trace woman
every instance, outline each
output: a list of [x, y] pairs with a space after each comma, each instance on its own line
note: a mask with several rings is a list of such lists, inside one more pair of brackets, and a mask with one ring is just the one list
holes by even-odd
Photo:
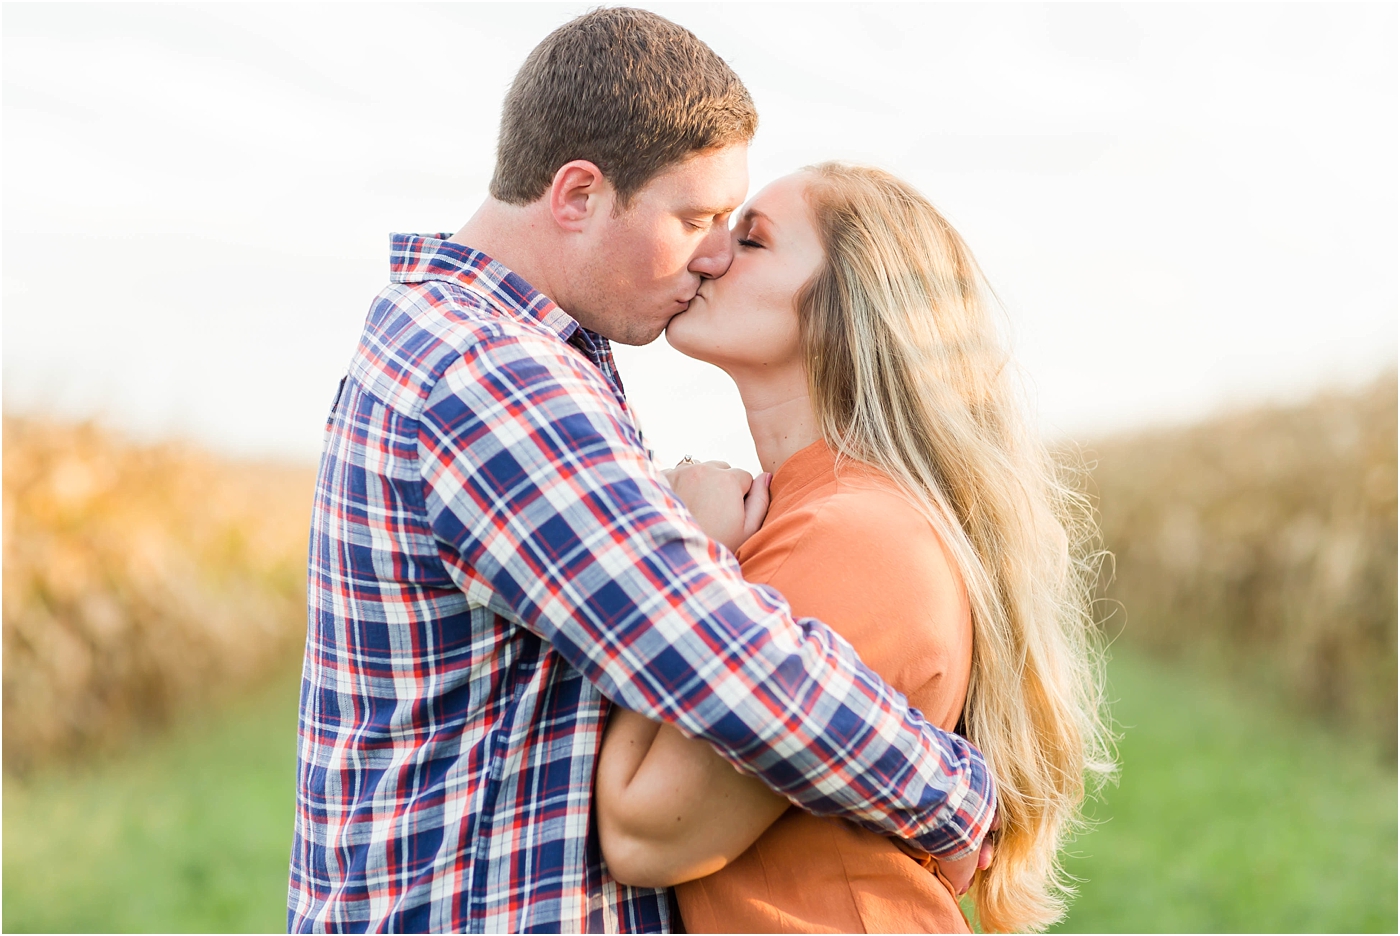
[[[1044, 929], [1062, 915], [1067, 887], [1057, 854], [1077, 822], [1086, 782], [1111, 771], [1088, 603], [1090, 519], [1084, 500], [1064, 485], [1017, 403], [976, 262], [958, 235], [921, 195], [886, 172], [827, 163], [775, 182], [754, 198], [735, 223], [735, 260], [724, 278], [709, 282], [667, 331], [677, 350], [725, 369], [740, 389], [762, 468], [772, 473], [770, 509], [762, 529], [737, 549], [746, 578], [777, 587], [798, 615], [818, 617], [853, 643], [862, 658], [944, 730], [960, 730], [982, 751], [998, 783], [1000, 824], [995, 857], [972, 885], [981, 925], [990, 930]], [[600, 841], [611, 872], [624, 883], [675, 888], [684, 924], [693, 931], [968, 931], [951, 885], [928, 855], [844, 821], [805, 814], [722, 760], [710, 746], [619, 708], [608, 726], [596, 781]]]

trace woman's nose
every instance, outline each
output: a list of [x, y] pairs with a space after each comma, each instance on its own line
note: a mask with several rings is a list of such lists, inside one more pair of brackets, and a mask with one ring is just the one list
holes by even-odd
[[716, 224], [704, 240], [688, 267], [690, 271], [706, 278], [717, 278], [724, 275], [733, 259], [733, 250], [729, 231], [726, 225]]

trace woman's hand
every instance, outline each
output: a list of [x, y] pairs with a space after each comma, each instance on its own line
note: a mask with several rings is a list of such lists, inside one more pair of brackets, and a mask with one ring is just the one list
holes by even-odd
[[976, 872], [986, 870], [990, 865], [994, 856], [994, 834], [1001, 826], [1000, 816], [996, 815], [990, 825], [988, 834], [983, 840], [977, 852], [956, 861], [946, 861], [935, 858], [943, 875], [954, 888], [957, 895], [961, 896], [969, 890]]
[[756, 479], [746, 471], [732, 468], [724, 461], [695, 462], [688, 457], [674, 468], [661, 471], [663, 476], [706, 534], [735, 552], [761, 526], [769, 504], [768, 485], [772, 475], [764, 472]]

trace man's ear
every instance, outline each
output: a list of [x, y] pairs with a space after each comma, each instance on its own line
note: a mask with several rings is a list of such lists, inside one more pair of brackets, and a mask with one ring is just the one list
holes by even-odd
[[576, 232], [583, 230], [592, 217], [611, 211], [614, 194], [612, 187], [595, 164], [586, 160], [574, 160], [563, 165], [557, 170], [548, 194], [550, 212], [556, 223], [565, 230]]

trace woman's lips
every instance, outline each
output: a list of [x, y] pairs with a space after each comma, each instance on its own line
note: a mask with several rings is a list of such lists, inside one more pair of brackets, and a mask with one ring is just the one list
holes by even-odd
[[704, 287], [708, 284], [708, 280], [702, 280], [692, 295], [685, 299], [680, 299], [676, 300], [680, 312], [687, 311], [691, 304], [697, 299], [704, 299]]

